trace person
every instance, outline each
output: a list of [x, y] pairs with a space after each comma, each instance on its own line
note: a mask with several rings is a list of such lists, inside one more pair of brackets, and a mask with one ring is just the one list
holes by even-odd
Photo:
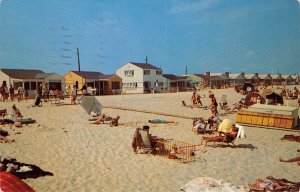
[[17, 98], [19, 103], [21, 100], [23, 100], [24, 96], [23, 93], [24, 95], [24, 90], [22, 86], [19, 86], [17, 90], [18, 92], [18, 97]]
[[214, 94], [212, 94], [211, 97], [211, 102], [210, 106], [212, 113], [215, 111], [217, 112], [217, 108], [218, 104], [215, 97], [214, 98]]
[[195, 119], [193, 122], [193, 126], [194, 130], [197, 130], [195, 131], [199, 134], [200, 133], [205, 133], [206, 129], [206, 127], [207, 123], [201, 118], [199, 119]]
[[120, 118], [120, 116], [115, 117], [117, 118], [112, 118], [111, 122], [109, 123], [111, 128], [113, 126], [118, 126], [118, 121]]
[[42, 92], [43, 98], [45, 102], [48, 101], [49, 97], [49, 88], [48, 83], [45, 83], [45, 87], [44, 85]]
[[96, 124], [97, 125], [102, 123], [105, 124], [105, 122], [107, 119], [106, 115], [105, 114], [101, 114], [97, 120], [90, 123], [91, 124]]
[[28, 89], [25, 89], [24, 94], [24, 98], [27, 102], [29, 94]]
[[86, 95], [87, 93], [87, 87], [85, 83], [84, 85], [83, 85], [81, 90], [83, 95]]
[[150, 120], [147, 122], [155, 124], [164, 123], [177, 123], [173, 121], [167, 121], [163, 119], [153, 119], [151, 120]]
[[41, 83], [38, 87], [37, 91], [37, 95], [38, 93], [40, 97], [42, 96], [43, 92], [43, 85]]
[[212, 124], [220, 124], [222, 121], [217, 114], [217, 112], [215, 109], [212, 114], [208, 119], [209, 128], [210, 128], [214, 125]]
[[9, 93], [9, 95], [12, 102], [14, 99], [14, 86], [13, 88], [12, 84], [10, 84]]
[[75, 103], [77, 95], [77, 90], [76, 85], [73, 85], [73, 88], [71, 94], [71, 104], [76, 104], [76, 101]]
[[4, 103], [5, 99], [5, 84], [4, 81], [0, 87], [0, 89], [1, 101], [3, 101]]
[[136, 128], [135, 132], [133, 137], [132, 146], [134, 152], [137, 153], [137, 148], [141, 148], [139, 147], [143, 145], [142, 143], [143, 143], [142, 137], [140, 133], [140, 131], [144, 131], [146, 132], [148, 137], [149, 137], [151, 147], [152, 147], [156, 145], [156, 139], [155, 139], [156, 137], [151, 135], [150, 132], [150, 127], [148, 125], [144, 125], [142, 129], [140, 128]]
[[41, 100], [41, 95], [40, 94], [36, 94], [35, 101], [34, 100], [34, 105], [31, 107], [39, 106], [40, 105], [42, 101]]
[[196, 91], [194, 91], [191, 98], [193, 105], [196, 105], [197, 104]]
[[13, 111], [13, 115], [17, 118], [22, 118], [23, 116], [20, 111], [16, 106], [14, 103], [12, 106]]
[[197, 100], [197, 104], [201, 106], [202, 106], [201, 97], [198, 93], [196, 99]]

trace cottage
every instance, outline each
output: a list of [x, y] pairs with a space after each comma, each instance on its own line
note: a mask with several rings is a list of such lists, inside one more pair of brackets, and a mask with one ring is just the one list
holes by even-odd
[[241, 72], [243, 73], [231, 74], [229, 74], [229, 82], [231, 83], [229, 83], [231, 87], [237, 86], [238, 85], [242, 85], [246, 82], [245, 73]]
[[187, 83], [187, 87], [190, 88], [194, 88], [201, 89], [209, 85], [209, 77], [205, 76], [207, 75], [201, 74], [190, 74], [186, 79]]
[[129, 62], [116, 70], [116, 74], [122, 79], [122, 91], [126, 93], [143, 93], [150, 92], [151, 90], [160, 92], [163, 89], [164, 85], [163, 81], [164, 81], [161, 69], [150, 64], [146, 63], [141, 63]]
[[40, 70], [36, 70], [18, 69], [0, 69], [0, 82], [2, 82], [6, 83], [8, 87], [11, 85], [13, 86], [15, 90], [19, 87], [23, 87], [24, 89], [28, 91], [29, 95], [31, 96], [36, 94], [36, 91], [39, 85], [45, 83], [45, 80], [43, 79], [36, 79], [36, 75], [40, 74], [44, 74], [44, 72]]
[[187, 87], [187, 83], [186, 79], [189, 77], [185, 76], [177, 76], [173, 74], [163, 74], [163, 78], [164, 90], [168, 92], [183, 91], [185, 91]]
[[39, 73], [35, 75], [35, 79], [43, 82], [48, 84], [49, 86], [49, 90], [57, 90], [64, 91], [65, 86], [64, 83], [64, 77], [58, 74], [54, 73]]
[[244, 75], [246, 80], [246, 82], [252, 83], [252, 84], [257, 86], [258, 85], [260, 84], [260, 79], [258, 75], [258, 73], [253, 73], [255, 74], [246, 74]]

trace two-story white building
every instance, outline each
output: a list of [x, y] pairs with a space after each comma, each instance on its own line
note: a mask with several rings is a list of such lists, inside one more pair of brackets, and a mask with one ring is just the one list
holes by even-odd
[[160, 92], [164, 85], [163, 82], [162, 69], [161, 69], [150, 64], [145, 63], [141, 63], [129, 62], [116, 70], [116, 74], [120, 77], [122, 78], [122, 87], [123, 92], [128, 93], [146, 93], [151, 91], [151, 90]]

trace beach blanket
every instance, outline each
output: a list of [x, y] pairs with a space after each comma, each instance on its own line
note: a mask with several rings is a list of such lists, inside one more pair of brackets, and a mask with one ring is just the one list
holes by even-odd
[[211, 177], [199, 177], [195, 179], [188, 182], [188, 183], [181, 187], [181, 190], [185, 192], [245, 192], [250, 190], [245, 187], [241, 186], [234, 186], [233, 184], [226, 182], [225, 182], [222, 180], [218, 180]]
[[16, 159], [7, 157], [1, 157], [0, 162], [2, 165], [1, 170], [4, 171], [8, 172], [16, 176], [21, 179], [33, 178], [37, 178], [43, 176], [53, 176], [53, 173], [45, 171], [44, 171], [40, 168], [38, 166], [24, 163], [18, 162], [17, 163]]

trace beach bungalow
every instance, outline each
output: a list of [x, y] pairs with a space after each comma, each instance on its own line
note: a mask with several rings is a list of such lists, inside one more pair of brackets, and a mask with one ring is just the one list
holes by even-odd
[[246, 81], [245, 75], [242, 71], [242, 73], [233, 74], [229, 74], [229, 81], [230, 83], [229, 82], [230, 87], [233, 87], [239, 85], [243, 85]]
[[185, 91], [187, 87], [187, 83], [186, 78], [187, 80], [188, 76], [177, 76], [173, 74], [163, 74], [164, 91], [168, 92]]
[[259, 74], [260, 84], [265, 85], [272, 85], [273, 84], [273, 80], [270, 74]]
[[246, 74], [244, 75], [246, 80], [246, 82], [248, 82], [252, 83], [252, 84], [257, 86], [258, 85], [260, 84], [260, 79], [258, 75], [258, 73], [253, 73], [255, 74]]
[[22, 87], [27, 90], [28, 90], [29, 96], [35, 95], [36, 93], [37, 88], [39, 85], [44, 83], [46, 81], [43, 79], [36, 79], [36, 75], [40, 74], [44, 74], [44, 71], [39, 70], [19, 69], [0, 69], [0, 81], [2, 85], [2, 82], [6, 83], [9, 88], [10, 84], [14, 87], [16, 91], [18, 87]]
[[295, 81], [291, 75], [282, 75], [284, 85], [291, 85], [296, 84]]
[[283, 84], [285, 80], [282, 76], [283, 75], [279, 74], [277, 75], [270, 75], [273, 81], [273, 85], [282, 85]]
[[64, 77], [56, 73], [39, 73], [35, 75], [35, 79], [40, 80], [38, 81], [43, 81], [44, 83], [48, 83], [49, 87], [49, 90], [57, 90], [64, 91], [65, 88]]
[[121, 92], [122, 86], [121, 88], [122, 83], [122, 79], [118, 76], [114, 74], [110, 74], [112, 75], [101, 75], [100, 78], [100, 82], [104, 82], [103, 83], [99, 85], [102, 85], [102, 87], [100, 87], [99, 92], [100, 95], [105, 95], [120, 94]]
[[163, 89], [164, 85], [163, 81], [164, 81], [162, 73], [162, 69], [159, 68], [153, 65], [147, 63], [143, 63], [129, 62], [116, 70], [116, 74], [122, 79], [122, 91], [126, 93], [146, 93], [151, 91], [155, 91], [159, 92]]
[[209, 77], [205, 76], [207, 75], [201, 74], [192, 74], [188, 75], [186, 79], [187, 83], [187, 87], [190, 88], [194, 88], [201, 89], [207, 87], [209, 84]]
[[216, 88], [229, 87], [230, 80], [229, 77], [229, 72], [221, 73], [214, 73], [206, 72], [206, 75], [209, 79], [209, 86], [212, 88]]
[[293, 80], [293, 84], [297, 85], [300, 84], [300, 76], [296, 74], [295, 74], [291, 75], [291, 76]]

